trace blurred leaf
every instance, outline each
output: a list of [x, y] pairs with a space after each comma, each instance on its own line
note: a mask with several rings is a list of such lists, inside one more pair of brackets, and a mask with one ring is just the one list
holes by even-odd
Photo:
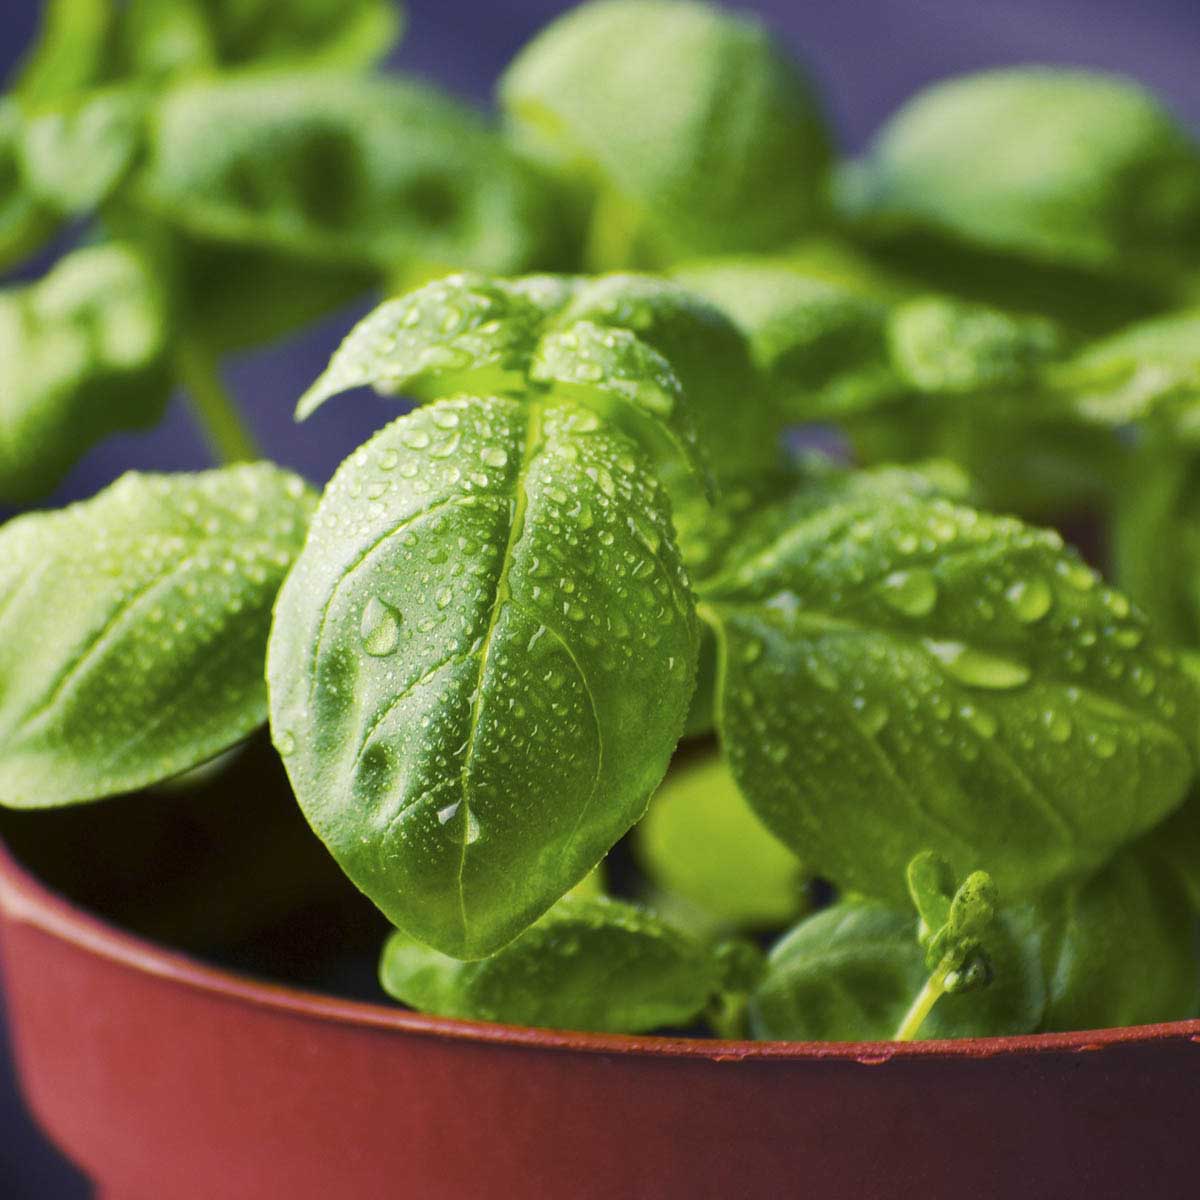
[[521, 146], [574, 186], [592, 228], [591, 268], [600, 270], [628, 266], [659, 266], [695, 254], [770, 250], [799, 235], [825, 216], [829, 143], [825, 124], [806, 78], [755, 19], [711, 6], [662, 0], [610, 0], [576, 7], [543, 30], [514, 60], [500, 83], [500, 98]]
[[39, 283], [0, 292], [0, 498], [13, 503], [45, 494], [58, 482], [75, 460], [96, 441], [117, 430], [146, 427], [159, 420], [171, 383], [165, 361], [166, 317], [162, 299], [141, 258], [126, 246], [111, 244], [78, 250], [66, 257]]
[[715, 752], [676, 765], [655, 795], [645, 818], [636, 828], [636, 851], [648, 876], [656, 886], [688, 903], [717, 927], [779, 926], [795, 918], [804, 904], [801, 862], [762, 825], [738, 790], [720, 755]]

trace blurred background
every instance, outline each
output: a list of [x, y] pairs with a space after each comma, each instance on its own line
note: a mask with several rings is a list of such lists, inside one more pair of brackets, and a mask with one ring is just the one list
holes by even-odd
[[[807, 64], [822, 91], [845, 151], [860, 150], [880, 122], [909, 94], [934, 79], [1000, 64], [1043, 62], [1082, 65], [1125, 73], [1154, 88], [1185, 123], [1200, 129], [1200, 7], [1195, 0], [877, 0], [748, 0], [736, 7], [760, 13]], [[330, 317], [292, 340], [229, 363], [225, 381], [243, 403], [257, 437], [275, 459], [319, 482], [325, 479], [342, 458], [395, 412], [394, 405], [372, 400], [329, 406], [311, 423], [297, 427], [290, 418], [295, 399], [320, 370], [349, 326], [369, 302]], [[408, 33], [389, 65], [434, 82], [486, 109], [496, 79], [515, 51], [543, 24], [572, 5], [558, 0], [410, 0]], [[56, 1155], [27, 1117], [16, 1092], [3, 1034], [0, 1030], [0, 1200], [59, 1200], [90, 1195], [86, 1182]], [[209, 465], [205, 448], [181, 402], [174, 401], [166, 421], [151, 433], [113, 437], [85, 456], [49, 504], [90, 495], [129, 467], [192, 469]], [[6, 75], [34, 38], [42, 6], [35, 0], [0, 0], [0, 68]]]

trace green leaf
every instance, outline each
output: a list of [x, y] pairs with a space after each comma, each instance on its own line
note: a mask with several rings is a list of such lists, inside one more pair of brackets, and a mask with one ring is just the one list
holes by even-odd
[[710, 753], [685, 760], [673, 769], [651, 803], [648, 814], [636, 829], [636, 855], [655, 886], [688, 904], [714, 926], [737, 927], [777, 926], [795, 918], [804, 903], [802, 868], [795, 855], [767, 831], [743, 799], [719, 754]]
[[[773, 426], [742, 337], [715, 309], [666, 281], [621, 274], [587, 282], [569, 277], [540, 276], [496, 281], [473, 275], [453, 275], [381, 305], [349, 334], [326, 370], [300, 400], [296, 414], [303, 419], [333, 395], [368, 384], [385, 393], [401, 392], [428, 400], [466, 390], [504, 394], [547, 393], [587, 405], [652, 447], [661, 462], [705, 478], [708, 466], [707, 446], [719, 451], [713, 461], [723, 476], [771, 461], [777, 453]], [[672, 495], [678, 504], [706, 494], [672, 473]]]
[[1173, 814], [1146, 837], [1141, 844], [1147, 861], [1156, 875], [1164, 867], [1183, 886], [1194, 913], [1200, 914], [1200, 802], [1194, 790], [1187, 801]]
[[[890, 1040], [926, 983], [929, 973], [913, 913], [870, 900], [846, 899], [805, 919], [771, 949], [765, 978], [751, 998], [748, 1016], [754, 1037], [767, 1040], [866, 1041]], [[1039, 943], [1011, 918], [1003, 914], [988, 943], [994, 978], [984, 990], [942, 995], [922, 1024], [920, 1038], [1016, 1035], [1036, 1030], [1045, 1016], [1047, 1000]]]
[[1195, 144], [1150, 93], [1121, 78], [1063, 68], [1015, 67], [969, 75], [930, 87], [904, 106], [883, 129], [852, 182], [850, 203], [873, 227], [888, 234], [921, 229], [998, 252], [1046, 262], [1141, 275], [1173, 272], [1200, 252], [1200, 155]]
[[64, 217], [89, 213], [107, 198], [130, 169], [143, 140], [142, 121], [147, 101], [145, 95], [133, 88], [119, 87], [89, 92], [37, 110], [27, 118], [22, 133], [19, 156], [21, 169], [31, 193], [42, 203]]
[[142, 259], [128, 247], [112, 243], [72, 252], [39, 283], [0, 291], [0, 498], [13, 503], [50, 492], [80, 455], [96, 442], [115, 431], [150, 426], [160, 418], [171, 383], [165, 360], [167, 329], [163, 300]]
[[402, 933], [394, 932], [385, 946], [380, 967], [381, 984], [391, 996], [422, 1011], [443, 1016], [570, 1030], [635, 1033], [693, 1022], [716, 991], [719, 983], [715, 960], [705, 947], [664, 923], [647, 910], [615, 900], [564, 898], [515, 940], [489, 958], [465, 963], [433, 950]]
[[325, 493], [308, 543], [280, 596], [268, 657], [273, 731], [307, 819], [351, 877], [399, 928], [458, 958], [482, 957], [510, 941], [589, 871], [643, 812], [680, 734], [692, 690], [697, 644], [690, 592], [672, 540], [666, 499], [635, 448], [586, 409], [462, 397], [419, 410], [391, 424], [342, 465]]
[[267, 716], [262, 664], [274, 594], [301, 541], [312, 500], [298, 477], [260, 463], [191, 475], [126, 475], [94, 498], [59, 511], [20, 516], [0, 529], [0, 795], [10, 808], [41, 808], [93, 800], [153, 784], [208, 760], [249, 734]]
[[831, 477], [757, 517], [720, 574], [702, 584], [700, 613], [716, 630], [721, 649], [717, 720], [735, 779], [761, 818], [810, 868], [852, 891], [900, 900], [904, 867], [919, 850], [934, 849], [960, 874], [985, 861], [1003, 895], [1017, 899], [1103, 862], [1117, 846], [1147, 829], [1179, 804], [1194, 771], [1193, 747], [1200, 702], [1197, 686], [1122, 594], [1109, 590], [1054, 534], [896, 487], [896, 476], [848, 473]]
[[884, 287], [863, 288], [858, 281], [846, 281], [785, 258], [716, 259], [687, 266], [675, 272], [681, 282], [721, 307], [743, 331], [750, 342], [758, 366], [771, 378], [771, 401], [787, 419], [802, 421], [828, 420], [889, 404], [908, 390], [891, 362], [887, 334], [890, 297]]
[[1040, 919], [1047, 927], [1041, 938], [1049, 1002], [1040, 1026], [1046, 1030], [1072, 1030], [1134, 1025], [1195, 1017], [1200, 1003], [1200, 971], [1196, 957], [1193, 909], [1177, 876], [1157, 868], [1141, 848], [1121, 855], [1087, 883], [1050, 897], [1040, 907]]
[[1151, 420], [1174, 436], [1193, 444], [1200, 440], [1200, 309], [1189, 309], [1140, 322], [1088, 346], [1050, 373], [1048, 384], [1085, 421], [1110, 428], [1136, 421]]
[[34, 193], [23, 175], [20, 160], [23, 121], [18, 106], [9, 99], [0, 98], [0, 271], [17, 262], [49, 240], [58, 228], [58, 218]]
[[544, 29], [511, 64], [500, 84], [500, 97], [515, 135], [526, 149], [576, 188], [592, 232], [592, 267], [600, 270], [632, 265], [660, 266], [693, 254], [769, 250], [799, 236], [825, 215], [829, 138], [807, 80], [754, 19], [707, 6], [663, 0], [612, 0], [579, 6]]
[[146, 163], [133, 179], [133, 200], [157, 218], [191, 237], [221, 245], [283, 252], [303, 260], [377, 272], [459, 266], [504, 272], [519, 269], [545, 257], [558, 233], [545, 189], [474, 114], [447, 97], [410, 81], [277, 71], [182, 83], [165, 94], [155, 114]]
[[40, 30], [33, 48], [21, 64], [11, 90], [22, 105], [36, 106], [57, 102], [102, 80], [108, 71], [113, 30], [118, 17], [113, 0], [44, 0]]
[[923, 296], [896, 307], [887, 323], [890, 352], [900, 377], [914, 389], [930, 394], [960, 396], [1037, 386], [1038, 370], [1061, 352], [1062, 337], [1053, 323], [1042, 318], [1017, 316], [984, 306], [936, 296]]

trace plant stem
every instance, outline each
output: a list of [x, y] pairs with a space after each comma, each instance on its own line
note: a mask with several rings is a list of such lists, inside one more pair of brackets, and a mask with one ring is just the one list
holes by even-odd
[[926, 982], [902, 1020], [892, 1040], [899, 1041], [910, 1041], [914, 1039], [933, 1007], [945, 992], [945, 982], [953, 964], [952, 955], [946, 955], [941, 961]]
[[216, 461], [221, 464], [258, 459], [263, 456], [238, 407], [222, 383], [214, 356], [200, 343], [184, 338], [177, 349], [178, 370], [186, 390], [193, 413]]

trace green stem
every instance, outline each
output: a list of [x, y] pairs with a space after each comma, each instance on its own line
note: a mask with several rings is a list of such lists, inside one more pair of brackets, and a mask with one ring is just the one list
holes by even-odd
[[945, 992], [946, 979], [953, 965], [953, 957], [946, 954], [926, 982], [902, 1020], [892, 1039], [898, 1041], [909, 1041], [913, 1040], [936, 1003]]
[[193, 413], [217, 463], [224, 464], [261, 458], [261, 451], [245, 423], [239, 408], [222, 383], [214, 356], [203, 345], [185, 338], [176, 349], [178, 370], [188, 396]]

